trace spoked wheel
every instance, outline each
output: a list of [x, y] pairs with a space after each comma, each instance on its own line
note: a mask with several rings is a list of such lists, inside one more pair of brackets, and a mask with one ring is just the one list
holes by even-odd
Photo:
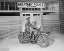
[[31, 40], [30, 42], [33, 44], [37, 43], [36, 42], [36, 40]]
[[25, 43], [24, 39], [20, 38], [22, 39], [19, 39], [20, 43], [25, 44]]
[[48, 47], [49, 46], [48, 37], [47, 35], [40, 35], [38, 38], [37, 43], [39, 46], [44, 47]]
[[31, 39], [31, 43], [33, 44], [37, 43], [37, 37], [35, 37]]
[[49, 36], [48, 42], [49, 40], [49, 46], [53, 44], [54, 42], [54, 38], [50, 37]]
[[24, 44], [25, 43], [24, 38], [24, 32], [23, 32], [17, 37], [19, 38], [19, 42]]

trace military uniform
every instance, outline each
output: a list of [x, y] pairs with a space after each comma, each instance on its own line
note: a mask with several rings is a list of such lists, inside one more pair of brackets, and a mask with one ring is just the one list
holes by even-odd
[[30, 18], [28, 16], [27, 21], [25, 25], [25, 29], [26, 35], [27, 33], [30, 37], [31, 35], [31, 28], [32, 24], [30, 22]]
[[29, 28], [30, 29], [32, 25], [29, 21], [27, 23], [26, 21], [25, 28], [25, 29]]

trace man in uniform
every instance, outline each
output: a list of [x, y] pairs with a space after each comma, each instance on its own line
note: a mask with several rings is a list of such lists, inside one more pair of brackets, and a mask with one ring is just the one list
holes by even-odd
[[27, 21], [25, 25], [25, 29], [28, 29], [26, 28], [30, 29], [32, 25], [30, 22], [30, 17], [29, 17], [26, 19]]
[[25, 31], [27, 35], [31, 36], [31, 30], [32, 24], [30, 22], [30, 17], [29, 17], [26, 19], [27, 21], [25, 25]]
[[34, 44], [37, 42], [37, 36], [36, 38], [37, 30], [37, 24], [35, 20], [33, 23], [32, 21], [32, 28], [31, 39], [31, 43]]

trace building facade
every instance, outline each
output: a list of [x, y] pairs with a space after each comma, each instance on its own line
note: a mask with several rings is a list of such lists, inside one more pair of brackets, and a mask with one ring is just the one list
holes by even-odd
[[32, 23], [32, 21], [35, 21], [37, 22], [37, 27], [43, 26], [42, 27], [43, 31], [48, 31], [52, 32], [56, 31], [59, 32], [60, 30], [60, 25], [59, 27], [60, 23], [59, 19], [60, 21], [59, 16], [59, 3], [58, 2], [54, 3], [49, 2], [51, 3], [36, 2], [17, 2], [13, 1], [13, 2], [8, 1], [10, 2], [4, 1], [0, 1], [0, 24], [1, 22], [0, 28], [6, 27], [4, 28], [9, 29], [9, 28], [12, 29], [10, 28], [17, 29], [21, 29], [23, 26], [23, 32], [25, 27], [24, 26], [26, 22], [26, 18], [28, 17], [32, 17], [30, 18]]
[[[37, 22], [37, 27], [39, 27], [42, 26], [42, 29], [43, 31], [51, 31], [52, 30], [52, 31], [59, 31], [59, 25], [60, 25], [60, 21], [59, 20], [61, 20], [59, 19], [59, 3], [54, 3], [54, 4], [51, 3], [51, 4], [49, 3], [49, 5], [47, 7], [45, 3], [42, 3], [42, 2], [18, 2], [18, 6], [20, 10], [20, 17], [21, 17], [21, 21], [22, 21], [22, 27], [23, 27], [23, 29], [25, 29], [25, 23], [26, 23], [26, 19], [27, 17], [30, 17], [31, 20], [31, 22], [36, 21]], [[48, 8], [47, 10], [46, 8]], [[24, 30], [23, 31], [24, 31]]]

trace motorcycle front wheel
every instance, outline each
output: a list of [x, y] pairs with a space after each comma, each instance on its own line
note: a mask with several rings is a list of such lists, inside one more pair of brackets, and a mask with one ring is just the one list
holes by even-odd
[[37, 43], [39, 46], [44, 48], [49, 46], [48, 36], [46, 35], [40, 35], [38, 38]]

